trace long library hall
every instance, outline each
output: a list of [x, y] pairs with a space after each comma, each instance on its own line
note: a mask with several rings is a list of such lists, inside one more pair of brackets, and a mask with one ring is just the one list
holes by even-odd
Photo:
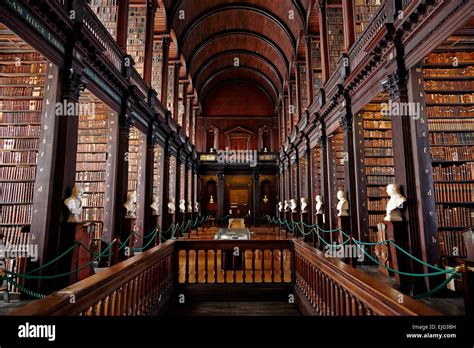
[[471, 316], [474, 312], [474, 4], [471, 0], [1, 0], [0, 6], [0, 316], [162, 316], [167, 318], [197, 316], [359, 316]]

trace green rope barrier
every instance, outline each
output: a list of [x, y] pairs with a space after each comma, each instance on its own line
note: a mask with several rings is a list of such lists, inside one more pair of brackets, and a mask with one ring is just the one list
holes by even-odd
[[69, 275], [75, 273], [76, 273], [89, 266], [98, 259], [104, 255], [101, 255], [106, 253], [113, 245], [116, 241], [117, 240], [113, 240], [109, 245], [101, 254], [85, 264], [76, 269], [76, 270], [65, 273], [48, 276], [34, 276], [26, 274], [20, 274], [13, 272], [12, 272], [5, 270], [5, 274], [6, 273], [14, 277], [16, 277], [28, 279], [53, 279], [58, 278]]
[[418, 299], [431, 296], [432, 295], [438, 292], [444, 288], [449, 282], [457, 276], [456, 272], [455, 274], [454, 272], [452, 275], [447, 278], [444, 282], [434, 289], [423, 294], [413, 296], [414, 299]]
[[146, 239], [152, 236], [152, 235], [156, 235], [155, 232], [155, 230], [159, 227], [157, 226], [149, 233], [151, 234], [146, 235], [142, 235], [137, 232], [133, 231], [133, 234], [138, 237], [140, 237], [144, 239]]
[[150, 242], [154, 242], [154, 238], [156, 235], [158, 231], [159, 230], [155, 229], [155, 233], [154, 234], [150, 240], [147, 244], [139, 248], [132, 248], [131, 250], [135, 252], [139, 252], [144, 250], [152, 243]]
[[[9, 277], [5, 278], [5, 280], [14, 286], [18, 288], [21, 292], [26, 294], [32, 297], [37, 299], [41, 299], [46, 297], [46, 295], [41, 294], [25, 288], [22, 286], [18, 284], [12, 279]], [[0, 283], [2, 281], [1, 277], [0, 279]]]

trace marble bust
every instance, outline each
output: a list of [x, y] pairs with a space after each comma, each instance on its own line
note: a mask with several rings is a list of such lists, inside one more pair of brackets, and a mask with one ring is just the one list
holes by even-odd
[[85, 189], [81, 186], [74, 186], [72, 190], [71, 196], [65, 199], [64, 202], [70, 213], [67, 222], [70, 223], [82, 223], [82, 197]]
[[169, 201], [167, 207], [168, 205], [168, 210], [169, 214], [174, 214], [175, 212], [176, 207], [175, 206], [175, 201], [174, 197], [169, 197]]
[[321, 214], [325, 213], [323, 211], [324, 204], [321, 195], [317, 195], [316, 198], [316, 214]]
[[125, 217], [129, 219], [135, 219], [136, 217], [136, 209], [137, 195], [136, 191], [132, 191], [127, 193], [127, 200], [124, 205], [127, 211]]
[[348, 211], [349, 208], [347, 199], [344, 191], [338, 191], [337, 194], [337, 198], [339, 202], [338, 201], [337, 208], [338, 212], [337, 216], [349, 216]]
[[289, 212], [289, 204], [288, 200], [284, 200], [284, 212]]
[[281, 212], [282, 212], [283, 208], [283, 204], [280, 200], [280, 202], [278, 202], [278, 211]]
[[192, 213], [193, 211], [192, 202], [190, 201], [188, 201], [187, 207], [187, 211], [188, 213]]
[[402, 209], [404, 204], [407, 200], [399, 191], [398, 185], [394, 184], [390, 184], [386, 186], [386, 191], [390, 198], [387, 204], [386, 209], [386, 215], [383, 221], [402, 221], [402, 217], [400, 214], [400, 209]]
[[209, 203], [212, 203], [210, 204], [214, 203], [213, 195], [210, 195], [210, 199]]
[[180, 213], [185, 213], [186, 209], [185, 204], [185, 200], [183, 199], [182, 198], [179, 202], [179, 207]]
[[151, 205], [152, 211], [152, 215], [154, 216], [158, 216], [159, 214], [159, 197], [155, 196], [154, 195], [153, 200]]
[[196, 202], [194, 204], [194, 212], [199, 213], [199, 204], [200, 203]]
[[290, 208], [292, 213], [296, 213], [297, 205], [296, 201], [295, 199], [291, 199], [290, 202]]
[[300, 200], [301, 209], [301, 213], [307, 213], [307, 210], [306, 209], [308, 204], [307, 203], [307, 199], [304, 197], [303, 196]]

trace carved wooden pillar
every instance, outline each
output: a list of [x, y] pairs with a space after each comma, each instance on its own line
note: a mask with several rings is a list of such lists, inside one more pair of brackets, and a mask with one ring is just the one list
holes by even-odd
[[304, 156], [306, 164], [305, 172], [301, 173], [301, 177], [304, 177], [306, 181], [305, 190], [301, 192], [301, 197], [305, 197], [307, 199], [308, 207], [307, 205], [308, 216], [312, 217], [313, 202], [315, 198], [312, 194], [313, 190], [312, 189], [312, 179], [311, 174], [312, 162], [313, 160], [311, 154], [309, 143], [307, 143], [305, 153], [304, 151]]
[[323, 86], [329, 78], [330, 69], [329, 58], [329, 53], [328, 38], [326, 18], [326, 0], [319, 0], [318, 4], [319, 26], [321, 57], [322, 81]]
[[144, 81], [149, 85], [151, 85], [152, 75], [153, 48], [154, 34], [154, 27], [155, 17], [157, 6], [156, 0], [147, 0], [146, 28], [145, 37], [145, 42], [144, 65]]
[[194, 96], [192, 93], [188, 98], [188, 105], [187, 112], [189, 120], [187, 130], [187, 135], [192, 143], [193, 132], [194, 116], [194, 106], [193, 108], [194, 100]]
[[170, 140], [169, 136], [165, 144], [163, 156], [164, 156], [163, 165], [162, 195], [161, 214], [162, 218], [162, 222], [161, 231], [166, 232], [173, 222], [174, 222], [168, 211], [168, 204], [170, 196], [170, 169], [171, 161], [170, 156], [171, 158], [170, 147]]
[[295, 81], [294, 85], [295, 91], [295, 105], [296, 109], [294, 114], [293, 127], [298, 123], [301, 118], [301, 83], [300, 78], [301, 78], [300, 74], [301, 70], [301, 64], [302, 63], [298, 62], [295, 65]]
[[182, 99], [182, 103], [183, 107], [179, 112], [181, 113], [182, 117], [182, 125], [183, 133], [186, 137], [187, 135], [187, 112], [188, 108], [187, 103], [187, 93], [188, 81], [184, 80], [180, 82], [182, 85], [183, 90]]
[[161, 93], [160, 100], [162, 105], [166, 107], [167, 103], [168, 84], [169, 72], [169, 48], [172, 40], [168, 37], [162, 37], [162, 50], [163, 48], [162, 57], [163, 61], [161, 67]]
[[307, 86], [308, 100], [308, 105], [312, 105], [314, 98], [314, 85], [313, 76], [312, 55], [311, 46], [312, 38], [306, 35], [303, 39], [305, 44], [305, 55], [307, 72], [306, 77]]
[[353, 0], [342, 0], [343, 19], [344, 35], [344, 44], [345, 52], [348, 52], [352, 45], [355, 41], [355, 32], [354, 9], [354, 4]]
[[351, 233], [359, 240], [367, 240], [366, 236], [358, 235], [359, 225], [357, 218], [356, 185], [356, 180], [355, 159], [353, 139], [353, 117], [351, 109], [351, 103], [349, 95], [344, 95], [344, 112], [341, 118], [340, 123], [344, 133], [343, 141], [344, 153], [344, 162], [345, 189], [349, 203], [349, 209]]
[[[426, 242], [424, 235], [424, 231], [420, 230], [419, 221], [417, 197], [417, 184], [418, 180], [415, 169], [414, 154], [417, 150], [412, 141], [415, 131], [413, 121], [410, 115], [401, 115], [397, 117], [392, 117], [392, 124], [393, 138], [398, 140], [393, 142], [395, 179], [400, 188], [400, 192], [407, 198], [406, 207], [403, 212], [403, 219], [407, 222], [408, 230], [408, 252], [417, 257], [423, 259], [423, 246]], [[408, 76], [404, 62], [404, 51], [402, 41], [398, 36], [395, 40], [397, 68], [396, 72], [388, 76], [386, 87], [389, 91], [392, 104], [408, 103], [408, 98], [407, 82]], [[427, 288], [421, 277], [412, 277], [410, 283], [401, 291], [411, 294], [416, 294], [425, 292]], [[424, 273], [424, 267], [417, 262], [412, 262], [410, 270], [413, 273]], [[431, 246], [429, 241], [425, 248]], [[400, 108], [401, 111], [406, 108]]]
[[120, 48], [124, 51], [126, 51], [127, 43], [128, 22], [129, 12], [129, 0], [118, 0], [117, 29], [117, 43]]
[[318, 144], [320, 148], [320, 161], [321, 171], [320, 176], [321, 190], [322, 198], [324, 203], [323, 207], [324, 215], [324, 220], [327, 227], [328, 222], [329, 224], [331, 214], [330, 197], [330, 189], [329, 184], [330, 180], [329, 171], [328, 144], [328, 140], [326, 134], [326, 129], [324, 121], [320, 121], [321, 127], [321, 134], [318, 140]]
[[[152, 214], [152, 210], [151, 206], [153, 198], [154, 176], [154, 167], [156, 159], [154, 150], [158, 140], [155, 133], [155, 128], [158, 127], [156, 124], [149, 127], [147, 136], [146, 159], [145, 180], [144, 211], [144, 231], [143, 235], [150, 234], [152, 230], [156, 227], [157, 220]], [[142, 243], [146, 245], [148, 241], [142, 239]], [[154, 244], [149, 244], [152, 246]], [[143, 245], [138, 246], [142, 247]]]
[[177, 125], [178, 124], [179, 106], [179, 73], [181, 66], [181, 62], [177, 61], [175, 61], [174, 63], [173, 61], [174, 75], [173, 73], [174, 78], [173, 89], [173, 118]]

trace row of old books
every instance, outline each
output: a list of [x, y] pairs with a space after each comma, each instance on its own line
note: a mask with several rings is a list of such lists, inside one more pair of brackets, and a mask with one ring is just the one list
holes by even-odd
[[368, 175], [386, 175], [393, 176], [394, 174], [394, 167], [390, 166], [376, 166], [374, 167], [370, 166], [366, 166], [365, 169], [365, 173]]
[[11, 151], [0, 151], [0, 164], [36, 164], [38, 155], [37, 151], [23, 151], [19, 152]]
[[467, 161], [474, 160], [474, 150], [473, 146], [465, 146], [447, 147], [434, 146], [430, 149], [433, 162], [434, 161]]
[[0, 203], [15, 203], [19, 202], [24, 203], [31, 203], [33, 198], [34, 182], [0, 182], [0, 192], [2, 193], [0, 196]]
[[474, 227], [474, 209], [467, 207], [451, 207], [443, 205], [436, 205], [436, 210], [438, 227], [444, 227], [461, 226]]
[[42, 97], [45, 89], [40, 86], [35, 86], [37, 87], [0, 87], [0, 97], [22, 97], [26, 95], [34, 97]]
[[6, 205], [0, 205], [1, 210], [0, 219], [0, 225], [10, 225], [14, 224], [23, 225], [27, 225], [31, 224], [32, 212], [32, 205], [28, 204]]
[[27, 110], [32, 111], [39, 111], [42, 109], [43, 105], [43, 101], [41, 100], [1, 100], [0, 98], [0, 111], [11, 111], [9, 110], [18, 111], [23, 111]]
[[17, 181], [34, 180], [36, 176], [36, 166], [7, 166], [5, 167], [0, 167], [0, 181]]
[[431, 64], [444, 64], [442, 63], [452, 64], [457, 61], [459, 63], [465, 63], [469, 62], [474, 63], [474, 52], [464, 52], [444, 52], [440, 53], [440, 52], [430, 54], [426, 57], [425, 62]]
[[22, 73], [35, 74], [37, 73], [44, 74], [46, 70], [46, 66], [43, 64], [31, 63], [33, 64], [26, 64], [20, 63], [22, 62], [18, 60], [19, 64], [0, 64], [0, 74], [4, 74], [9, 73], [15, 74]]
[[455, 68], [445, 68], [427, 69], [423, 69], [423, 74], [425, 79], [441, 77], [444, 78], [452, 78], [460, 76], [469, 77], [474, 76], [474, 66], [467, 66], [469, 67]]
[[467, 255], [465, 244], [463, 237], [463, 231], [440, 231], [439, 234], [440, 244], [439, 242], [441, 255], [446, 256], [451, 256], [466, 257]]
[[435, 94], [437, 93], [431, 94], [426, 94], [426, 96], [427, 103], [441, 104], [452, 103], [474, 103], [474, 93], [472, 94]]
[[469, 130], [470, 131], [474, 131], [474, 119], [465, 119], [464, 118], [462, 122], [458, 122], [457, 119], [450, 119], [444, 120], [434, 119], [430, 119], [428, 125], [430, 131], [465, 131]]
[[464, 145], [462, 144], [470, 145], [474, 144], [474, 132], [458, 132], [456, 133], [430, 133], [429, 135], [430, 139], [430, 143], [434, 145]]
[[458, 90], [474, 90], [474, 80], [472, 81], [440, 81], [432, 80], [430, 81], [426, 81], [425, 85], [427, 90], [435, 90], [433, 91], [442, 90], [447, 91]]
[[461, 181], [474, 180], [474, 162], [468, 162], [463, 164], [457, 165], [444, 166], [440, 165], [433, 166], [433, 179], [436, 181]]
[[[442, 117], [450, 118], [459, 117], [474, 117], [474, 109], [469, 106], [453, 106], [431, 106], [427, 107], [427, 117], [435, 117], [437, 118]], [[429, 82], [426, 80], [425, 84]], [[443, 81], [446, 82], [451, 82], [449, 81]]]
[[463, 202], [470, 203], [474, 202], [474, 183], [434, 183], [435, 191], [435, 198], [437, 202]]

